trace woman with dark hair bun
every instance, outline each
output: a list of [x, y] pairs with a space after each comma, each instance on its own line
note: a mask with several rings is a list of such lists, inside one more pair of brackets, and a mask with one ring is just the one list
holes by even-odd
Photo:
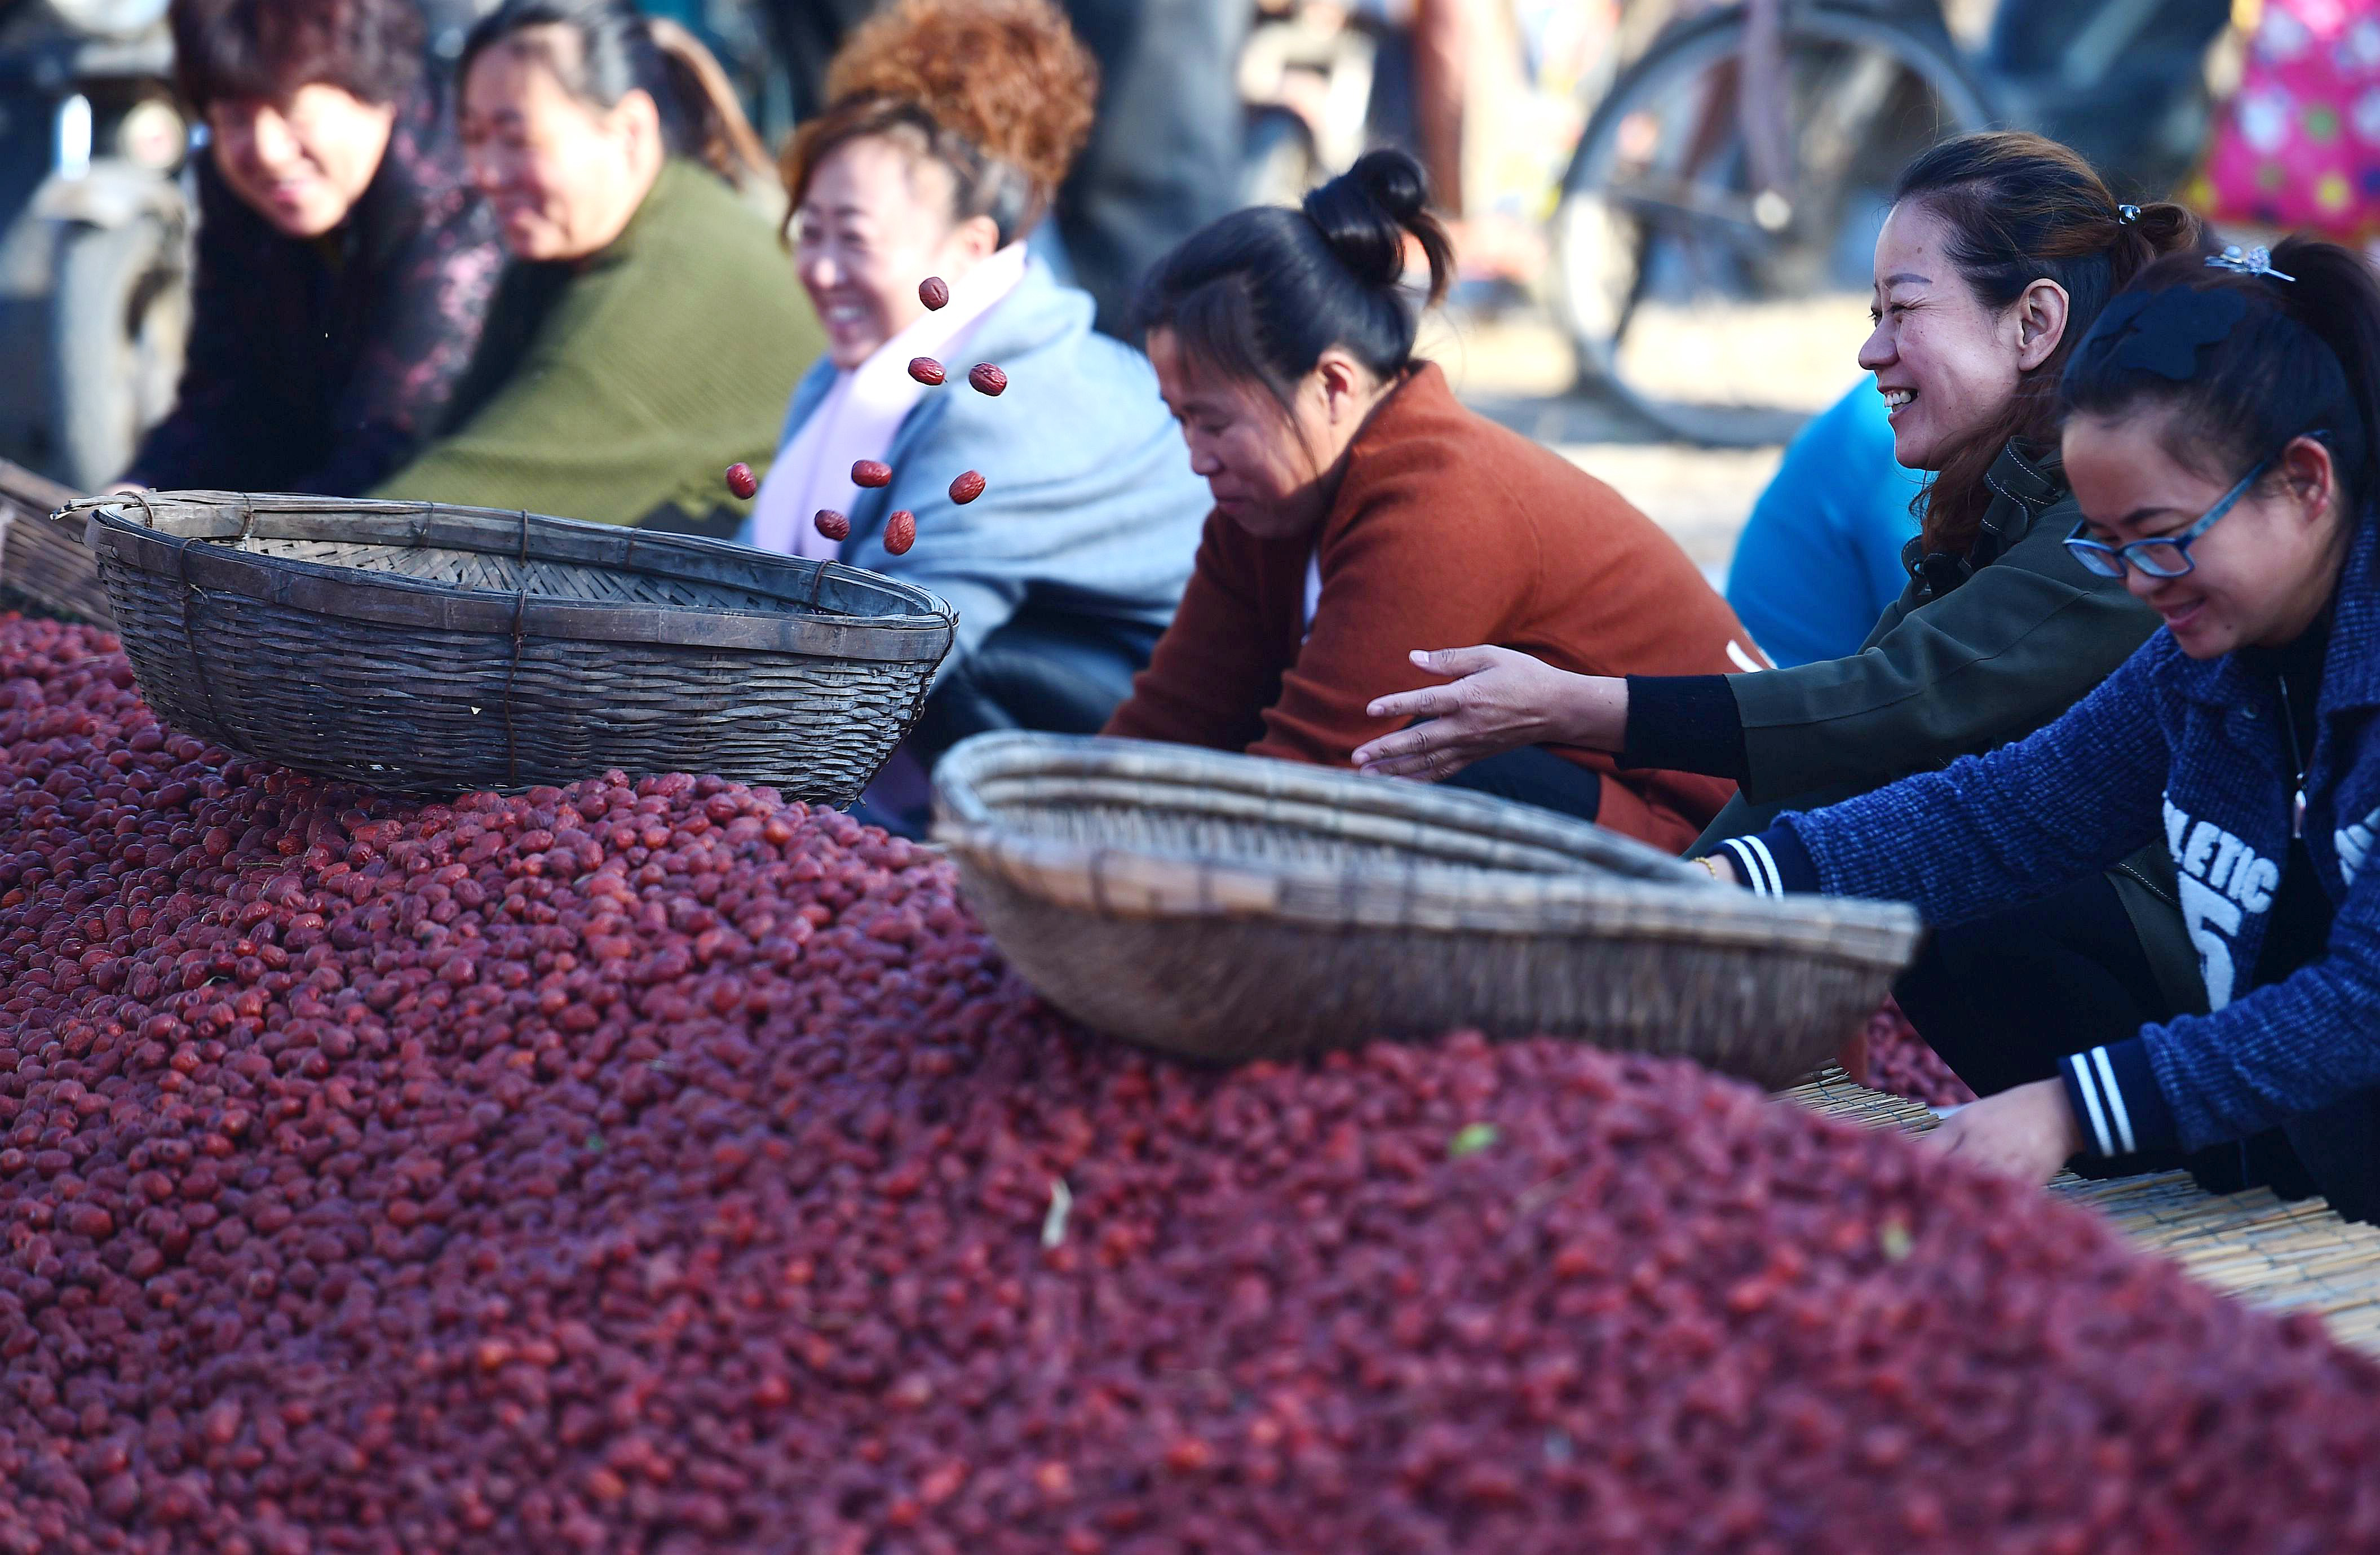
[[468, 188], [441, 86], [423, 70], [421, 15], [414, 0], [175, 0], [170, 14], [182, 97], [210, 131], [210, 152], [198, 164], [200, 212], [191, 335], [176, 408], [144, 440], [123, 480], [128, 485], [355, 494], [373, 484], [434, 430], [471, 356], [502, 258], [491, 215]]
[[[1670, 537], [1606, 486], [1544, 448], [1461, 407], [1439, 368], [1413, 358], [1417, 311], [1402, 283], [1410, 249], [1427, 262], [1429, 302], [1441, 298], [1452, 271], [1448, 237], [1430, 213], [1421, 168], [1402, 152], [1375, 152], [1306, 198], [1303, 209], [1247, 209], [1208, 226], [1163, 261], [1145, 285], [1141, 313], [1157, 377], [1214, 501], [1181, 612], [1107, 732], [1342, 766], [1370, 731], [1365, 707], [1410, 674], [1402, 647], [1413, 640], [1494, 640], [1582, 674], [1715, 674], [1760, 662], [1731, 613]], [[1725, 780], [1617, 766], [1609, 757], [1551, 742], [1523, 742], [1521, 748], [1467, 769], [1456, 783], [1586, 819], [1675, 851], [1690, 841], [1733, 791]]]
[[766, 158], [714, 59], [681, 27], [640, 16], [628, 0], [509, 0], [471, 30], [457, 65], [462, 136], [473, 180], [496, 214], [513, 261], [503, 275], [480, 349], [438, 438], [372, 494], [472, 504], [725, 538], [743, 521], [721, 480], [732, 462], [766, 467], [783, 399], [823, 346], [814, 315], [784, 280], [783, 258], [765, 221], [735, 190], [771, 177]]

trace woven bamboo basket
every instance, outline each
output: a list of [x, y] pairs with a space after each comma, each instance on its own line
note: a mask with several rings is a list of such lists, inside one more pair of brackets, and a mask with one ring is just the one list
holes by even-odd
[[1503, 1038], [1548, 1032], [1622, 1049], [1683, 1056], [1775, 1087], [1813, 1071], [1872, 1012], [1921, 932], [1914, 912], [1900, 905], [1759, 897], [1718, 886], [1705, 872], [1589, 824], [1477, 795], [1172, 746], [1003, 732], [964, 742], [937, 768], [935, 837], [955, 858], [965, 896], [1011, 962], [1052, 1002], [1096, 1028], [1140, 1043], [1217, 1062], [1295, 1056], [1380, 1037], [1424, 1039], [1466, 1026]]
[[82, 523], [79, 517], [69, 523], [55, 516], [78, 496], [72, 490], [14, 464], [0, 459], [0, 585], [50, 613], [104, 626], [111, 624], [110, 608], [92, 557], [82, 542]]
[[256, 758], [395, 791], [435, 794], [566, 783], [605, 771], [711, 772], [819, 803], [845, 804], [865, 786], [911, 724], [953, 635], [954, 613], [934, 595], [867, 571], [685, 537], [508, 512], [420, 504], [182, 492], [74, 503], [143, 695], [171, 724]]

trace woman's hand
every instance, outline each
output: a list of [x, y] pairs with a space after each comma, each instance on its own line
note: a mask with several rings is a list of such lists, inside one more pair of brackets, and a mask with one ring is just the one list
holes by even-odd
[[1927, 1145], [1973, 1166], [2034, 1184], [2046, 1183], [2067, 1161], [2084, 1148], [2084, 1141], [2061, 1082], [2055, 1078], [2017, 1087], [1965, 1106], [1950, 1115], [1925, 1140]]
[[1512, 650], [1484, 646], [1413, 653], [1410, 658], [1423, 671], [1456, 678], [1451, 684], [1382, 697], [1368, 705], [1371, 717], [1427, 721], [1375, 739], [1353, 752], [1353, 764], [1366, 774], [1440, 781], [1475, 761], [1527, 746], [1553, 744], [1616, 750], [1623, 740], [1626, 717], [1625, 680], [1572, 674]]

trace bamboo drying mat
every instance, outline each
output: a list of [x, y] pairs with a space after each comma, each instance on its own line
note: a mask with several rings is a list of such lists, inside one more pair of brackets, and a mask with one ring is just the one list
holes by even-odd
[[[2340, 1342], [2380, 1356], [2380, 1226], [2345, 1221], [2318, 1198], [2285, 1203], [2263, 1187], [2224, 1197], [2207, 1194], [2185, 1172], [2176, 1172], [2096, 1182], [2063, 1172], [2049, 1184], [2050, 1191], [2100, 1212], [2136, 1245], [2171, 1258], [2192, 1276], [2255, 1306], [2315, 1310]], [[1937, 1119], [1922, 1104], [1855, 1085], [1840, 1068], [1830, 1068], [1784, 1096], [1833, 1119], [1920, 1133], [1934, 1127]]]

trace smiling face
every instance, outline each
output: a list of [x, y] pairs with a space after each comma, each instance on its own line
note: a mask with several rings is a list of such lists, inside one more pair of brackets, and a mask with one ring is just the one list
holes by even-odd
[[855, 369], [924, 313], [917, 288], [929, 275], [955, 285], [998, 249], [998, 226], [987, 216], [953, 222], [954, 177], [943, 164], [881, 136], [862, 136], [836, 147], [820, 160], [803, 194], [794, 223], [796, 271], [827, 333], [830, 357], [838, 369]]
[[285, 102], [218, 98], [207, 110], [215, 167], [235, 194], [283, 234], [305, 239], [322, 236], [339, 225], [375, 176], [394, 128], [395, 107], [366, 103], [338, 87], [313, 82], [298, 88]]
[[498, 217], [506, 249], [527, 261], [571, 261], [590, 257], [616, 241], [649, 192], [663, 160], [658, 110], [648, 93], [631, 90], [609, 111], [578, 101], [558, 80], [548, 50], [576, 46], [564, 28], [529, 30], [489, 47], [473, 60], [465, 81], [460, 110], [461, 137], [471, 178]]
[[1150, 330], [1146, 345], [1163, 398], [1180, 426], [1190, 454], [1193, 471], [1207, 480], [1218, 509], [1249, 533], [1264, 539], [1293, 538], [1316, 529], [1328, 513], [1346, 452], [1368, 413], [1389, 388], [1334, 347], [1298, 383], [1286, 408], [1265, 386], [1217, 374], [1184, 350], [1172, 330]]
[[[2193, 569], [2179, 578], [2157, 578], [2128, 566], [2124, 586], [2157, 613], [2185, 653], [2195, 659], [2214, 659], [2242, 647], [2284, 647], [2313, 625], [2335, 590], [2349, 538], [2336, 473], [2326, 447], [2308, 437], [2290, 443], [2272, 468], [2188, 548]], [[2177, 462], [2169, 451], [2169, 414], [2154, 408], [2114, 419], [2079, 415], [2070, 418], [2063, 438], [2066, 474], [2086, 518], [2086, 535], [2112, 545], [2180, 533], [2218, 503], [2244, 471], [2202, 472]]]
[[2056, 319], [2041, 317], [2033, 292], [2009, 310], [1993, 310], [1977, 297], [1949, 257], [1950, 228], [1921, 202], [1906, 202], [1892, 209], [1877, 239], [1875, 259], [1874, 329], [1858, 356], [1889, 405], [1897, 462], [1911, 469], [1939, 469], [1954, 454], [1992, 427], [2016, 394], [2022, 373], [2053, 352], [2064, 321], [2062, 291], [2045, 279], [2034, 290], [2056, 294]]

